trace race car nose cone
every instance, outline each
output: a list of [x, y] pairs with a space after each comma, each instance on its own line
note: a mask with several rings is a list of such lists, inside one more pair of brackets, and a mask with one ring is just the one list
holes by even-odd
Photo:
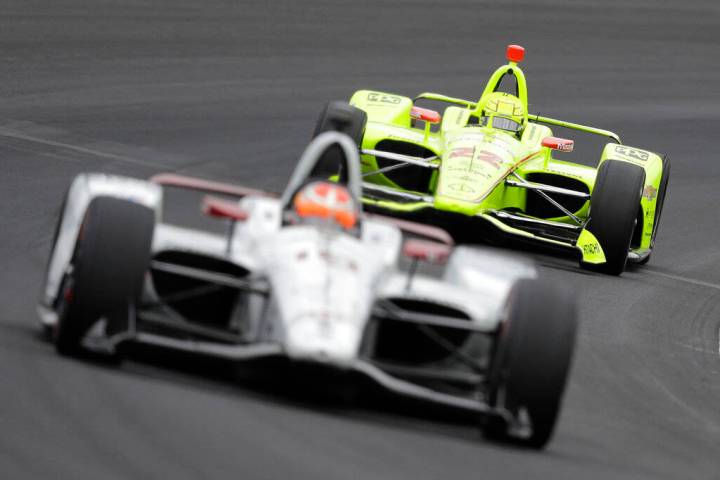
[[361, 339], [361, 331], [352, 323], [340, 321], [336, 318], [323, 319], [313, 316], [305, 316], [287, 325], [285, 349], [290, 359], [315, 362], [342, 368], [349, 366], [356, 357]]
[[525, 51], [524, 47], [517, 45], [508, 45], [506, 52], [506, 57], [510, 62], [519, 63], [524, 59]]

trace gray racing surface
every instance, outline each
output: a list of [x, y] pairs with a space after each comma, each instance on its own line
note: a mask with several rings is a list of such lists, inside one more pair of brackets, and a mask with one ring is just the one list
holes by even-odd
[[[378, 1], [82, 0], [2, 0], [0, 22], [0, 478], [221, 478], [308, 479], [623, 478], [714, 479], [720, 477], [720, 359], [717, 354], [720, 313], [720, 223], [718, 217], [720, 102], [720, 5], [715, 1], [551, 1], [502, 2], [415, 0]], [[617, 130], [628, 144], [668, 153], [673, 162], [672, 175], [656, 251], [649, 265], [616, 278], [580, 272], [572, 260], [536, 254], [546, 275], [578, 290], [582, 324], [570, 385], [556, 438], [542, 454], [486, 443], [471, 425], [374, 408], [295, 400], [212, 375], [132, 360], [120, 368], [61, 358], [39, 337], [34, 309], [57, 210], [64, 190], [75, 174], [89, 170], [143, 176], [169, 170], [273, 189], [281, 188], [312, 130], [317, 113], [326, 100], [347, 98], [357, 88], [373, 88], [411, 95], [427, 90], [476, 99], [492, 70], [503, 61], [507, 43], [524, 44], [531, 103], [534, 112]], [[600, 152], [575, 160], [594, 165]]]

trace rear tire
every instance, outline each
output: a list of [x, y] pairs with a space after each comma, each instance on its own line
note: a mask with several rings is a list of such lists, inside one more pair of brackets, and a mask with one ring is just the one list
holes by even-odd
[[483, 432], [487, 438], [498, 440], [512, 440], [529, 447], [540, 449], [546, 445], [552, 436], [561, 405], [574, 349], [577, 325], [576, 303], [571, 293], [548, 283], [534, 279], [520, 279], [513, 287], [508, 299], [507, 317], [500, 328], [489, 374], [490, 403], [498, 407], [503, 407], [516, 414], [522, 409], [526, 409], [531, 425], [531, 431], [528, 437], [514, 438], [505, 423], [494, 418], [487, 423]]
[[77, 241], [70, 271], [63, 280], [57, 302], [58, 321], [54, 334], [54, 340], [57, 351], [63, 355], [79, 355], [82, 351], [81, 341], [90, 327], [102, 316], [114, 313], [125, 313], [139, 297], [150, 258], [151, 245], [155, 222], [154, 211], [142, 205], [111, 197], [96, 197], [88, 206]]
[[613, 275], [620, 275], [625, 269], [631, 242], [637, 220], [641, 197], [645, 181], [645, 171], [640, 167], [627, 162], [614, 160], [608, 160], [600, 164], [590, 202], [589, 222], [586, 228], [597, 238], [605, 255], [606, 263], [597, 265], [580, 262], [583, 268]]
[[[326, 104], [319, 117], [313, 133], [313, 138], [327, 131], [337, 131], [347, 134], [360, 149], [361, 147], [367, 121], [367, 115], [365, 111], [341, 101], [334, 101]], [[339, 171], [339, 166], [343, 163], [344, 155], [339, 145], [332, 145], [323, 155], [312, 172], [313, 176], [328, 177], [343, 173]]]

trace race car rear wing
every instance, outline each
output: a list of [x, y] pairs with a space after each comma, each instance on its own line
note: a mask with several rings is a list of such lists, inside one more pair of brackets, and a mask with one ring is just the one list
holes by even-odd
[[403, 232], [425, 238], [442, 244], [448, 246], [454, 246], [454, 240], [448, 232], [438, 227], [434, 226], [377, 214], [365, 213], [365, 216], [372, 219], [377, 219], [392, 224]]
[[[611, 131], [551, 118], [538, 115], [528, 114], [528, 120], [538, 123], [542, 123], [572, 129], [602, 136], [609, 138], [618, 144], [622, 144], [620, 137], [615, 133]], [[413, 102], [423, 99], [442, 102], [461, 106], [471, 109], [477, 108], [477, 102], [473, 102], [458, 98], [430, 92], [423, 92], [414, 98]]]
[[215, 193], [239, 197], [254, 196], [277, 197], [277, 194], [235, 185], [170, 173], [161, 173], [150, 178], [150, 182], [166, 187], [174, 187], [192, 190], [209, 193]]
[[[203, 192], [221, 194], [239, 197], [250, 196], [262, 196], [274, 198], [279, 198], [278, 194], [225, 183], [168, 173], [162, 173], [152, 177], [150, 181], [160, 186], [181, 188]], [[445, 231], [439, 228], [423, 224], [365, 212], [364, 216], [378, 219], [393, 224], [403, 232], [416, 235], [448, 245], [454, 244], [451, 236]], [[223, 200], [209, 197], [204, 200], [204, 210], [217, 205], [229, 207], [230, 203], [220, 205]]]
[[469, 108], [476, 108], [478, 103], [458, 98], [430, 92], [423, 92], [415, 97], [413, 100], [413, 104], [419, 100], [423, 99], [436, 101], [458, 105]]

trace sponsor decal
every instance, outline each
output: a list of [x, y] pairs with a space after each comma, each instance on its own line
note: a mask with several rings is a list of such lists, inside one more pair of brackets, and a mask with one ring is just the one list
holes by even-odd
[[379, 93], [375, 92], [372, 92], [367, 95], [367, 101], [375, 103], [385, 103], [395, 105], [401, 103], [402, 99], [398, 96]]
[[503, 161], [502, 157], [494, 153], [487, 151], [480, 151], [477, 157], [478, 160], [489, 164], [497, 169], [502, 165]]
[[478, 177], [483, 178], [489, 178], [493, 176], [481, 170], [474, 168], [469, 168], [463, 165], [464, 166], [444, 166], [442, 171], [449, 173], [465, 173], [472, 174], [472, 177], [467, 176], [459, 177], [460, 179], [470, 181], [474, 181], [478, 179]]
[[649, 153], [644, 151], [635, 149], [621, 145], [616, 145], [614, 149], [618, 154], [641, 161], [647, 161], [649, 157]]
[[475, 147], [459, 147], [451, 150], [448, 158], [450, 159], [454, 158], [471, 157], [474, 155]]
[[455, 183], [448, 185], [448, 189], [449, 189], [456, 192], [471, 193], [475, 193], [476, 190], [470, 186], [465, 183]]
[[659, 189], [657, 189], [651, 185], [646, 185], [643, 191], [642, 196], [646, 198], [646, 199], [650, 201], [656, 198], [658, 190]]
[[537, 127], [533, 124], [531, 127], [528, 135], [531, 140], [535, 140]]
[[647, 221], [649, 219], [654, 219], [655, 215], [655, 209], [653, 208], [647, 208], [644, 215]]
[[551, 168], [547, 169], [543, 171], [550, 174], [554, 174], [567, 177], [574, 178], [581, 180], [585, 180], [583, 176], [575, 173]]
[[594, 242], [595, 243], [590, 243], [582, 245], [583, 253], [583, 254], [588, 256], [593, 255], [599, 254], [601, 251], [600, 247], [598, 243]]
[[474, 180], [474, 178], [468, 175], [463, 175], [465, 176], [461, 176], [457, 179], [464, 181], [470, 181]]
[[558, 142], [556, 150], [566, 152], [572, 152], [574, 149], [574, 142]]

